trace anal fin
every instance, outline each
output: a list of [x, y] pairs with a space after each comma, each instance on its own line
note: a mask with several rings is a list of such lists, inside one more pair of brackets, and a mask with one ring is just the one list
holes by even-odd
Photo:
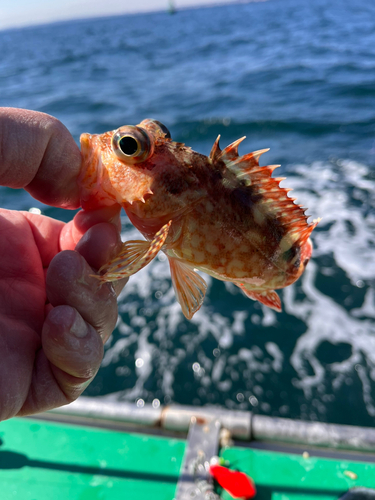
[[282, 309], [281, 302], [280, 298], [277, 293], [273, 290], [259, 291], [254, 291], [246, 287], [246, 284], [239, 284], [239, 286], [246, 296], [253, 300], [256, 300], [276, 311], [281, 313]]
[[172, 282], [175, 291], [176, 297], [181, 306], [182, 311], [185, 317], [190, 320], [203, 303], [207, 287], [206, 283], [202, 277], [189, 265], [185, 263], [172, 258], [169, 258]]
[[131, 240], [124, 243], [118, 255], [99, 269], [99, 275], [93, 275], [102, 282], [109, 282], [116, 281], [125, 277], [129, 277], [139, 271], [154, 259], [159, 251], [162, 247], [167, 237], [169, 228], [172, 221], [168, 222], [155, 235], [152, 241]]

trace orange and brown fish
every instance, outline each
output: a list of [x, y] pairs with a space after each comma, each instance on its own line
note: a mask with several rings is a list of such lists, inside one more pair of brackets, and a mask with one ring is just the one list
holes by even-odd
[[272, 172], [277, 166], [259, 166], [258, 159], [267, 149], [238, 156], [238, 145], [244, 138], [238, 140], [221, 151], [217, 138], [208, 158], [173, 140], [167, 128], [156, 120], [146, 119], [136, 126], [124, 126], [101, 135], [82, 134], [81, 139], [83, 166], [80, 182], [82, 207], [86, 209], [115, 204], [123, 206], [131, 222], [145, 237], [146, 241], [129, 241], [123, 244], [121, 253], [101, 269], [99, 278], [102, 282], [113, 281], [134, 274], [146, 265], [162, 250], [168, 257], [173, 285], [184, 314], [189, 320], [203, 303], [207, 284], [195, 270], [200, 270], [220, 280], [233, 282], [250, 298], [258, 301], [277, 311], [281, 311], [281, 301], [275, 290], [290, 285], [301, 276], [312, 254], [312, 245], [309, 237], [318, 221], [309, 224], [303, 209], [288, 197], [288, 190], [279, 186], [280, 178], [272, 178]]

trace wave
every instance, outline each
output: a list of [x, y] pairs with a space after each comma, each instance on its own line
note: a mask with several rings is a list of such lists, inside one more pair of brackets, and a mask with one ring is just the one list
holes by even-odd
[[176, 130], [187, 130], [191, 136], [198, 139], [203, 134], [209, 133], [214, 136], [225, 128], [230, 127], [230, 134], [237, 134], [242, 133], [245, 131], [254, 132], [266, 129], [270, 131], [288, 133], [295, 132], [304, 135], [324, 135], [334, 133], [342, 133], [345, 126], [345, 132], [350, 132], [350, 128], [359, 133], [364, 133], [370, 136], [374, 137], [374, 122], [372, 119], [360, 121], [344, 121], [334, 122], [327, 120], [262, 120], [242, 121], [234, 119], [230, 116], [213, 117], [198, 121], [179, 121], [175, 124]]

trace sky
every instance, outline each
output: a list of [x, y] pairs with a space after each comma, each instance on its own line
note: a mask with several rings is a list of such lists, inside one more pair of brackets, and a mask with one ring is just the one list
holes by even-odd
[[[64, 0], [55, 2], [50, 0], [0, 0], [0, 29], [46, 23], [71, 19], [93, 17], [99, 17], [109, 15], [132, 13], [167, 9], [169, 4], [168, 0]], [[174, 0], [175, 9], [205, 5], [224, 3], [230, 3], [231, 0]]]

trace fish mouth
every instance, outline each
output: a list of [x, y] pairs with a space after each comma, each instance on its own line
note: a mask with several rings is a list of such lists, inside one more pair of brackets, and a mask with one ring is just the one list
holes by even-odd
[[93, 135], [92, 135], [88, 133], [82, 133], [80, 137], [81, 153], [84, 159], [88, 158], [89, 155], [92, 154], [92, 143]]
[[98, 204], [97, 197], [100, 186], [100, 182], [101, 174], [99, 166], [99, 159], [97, 156], [96, 148], [93, 140], [95, 136], [88, 133], [83, 133], [80, 137], [81, 152], [82, 160], [80, 175], [78, 179], [78, 183], [80, 191], [81, 208], [90, 210], [90, 209], [97, 208]]

